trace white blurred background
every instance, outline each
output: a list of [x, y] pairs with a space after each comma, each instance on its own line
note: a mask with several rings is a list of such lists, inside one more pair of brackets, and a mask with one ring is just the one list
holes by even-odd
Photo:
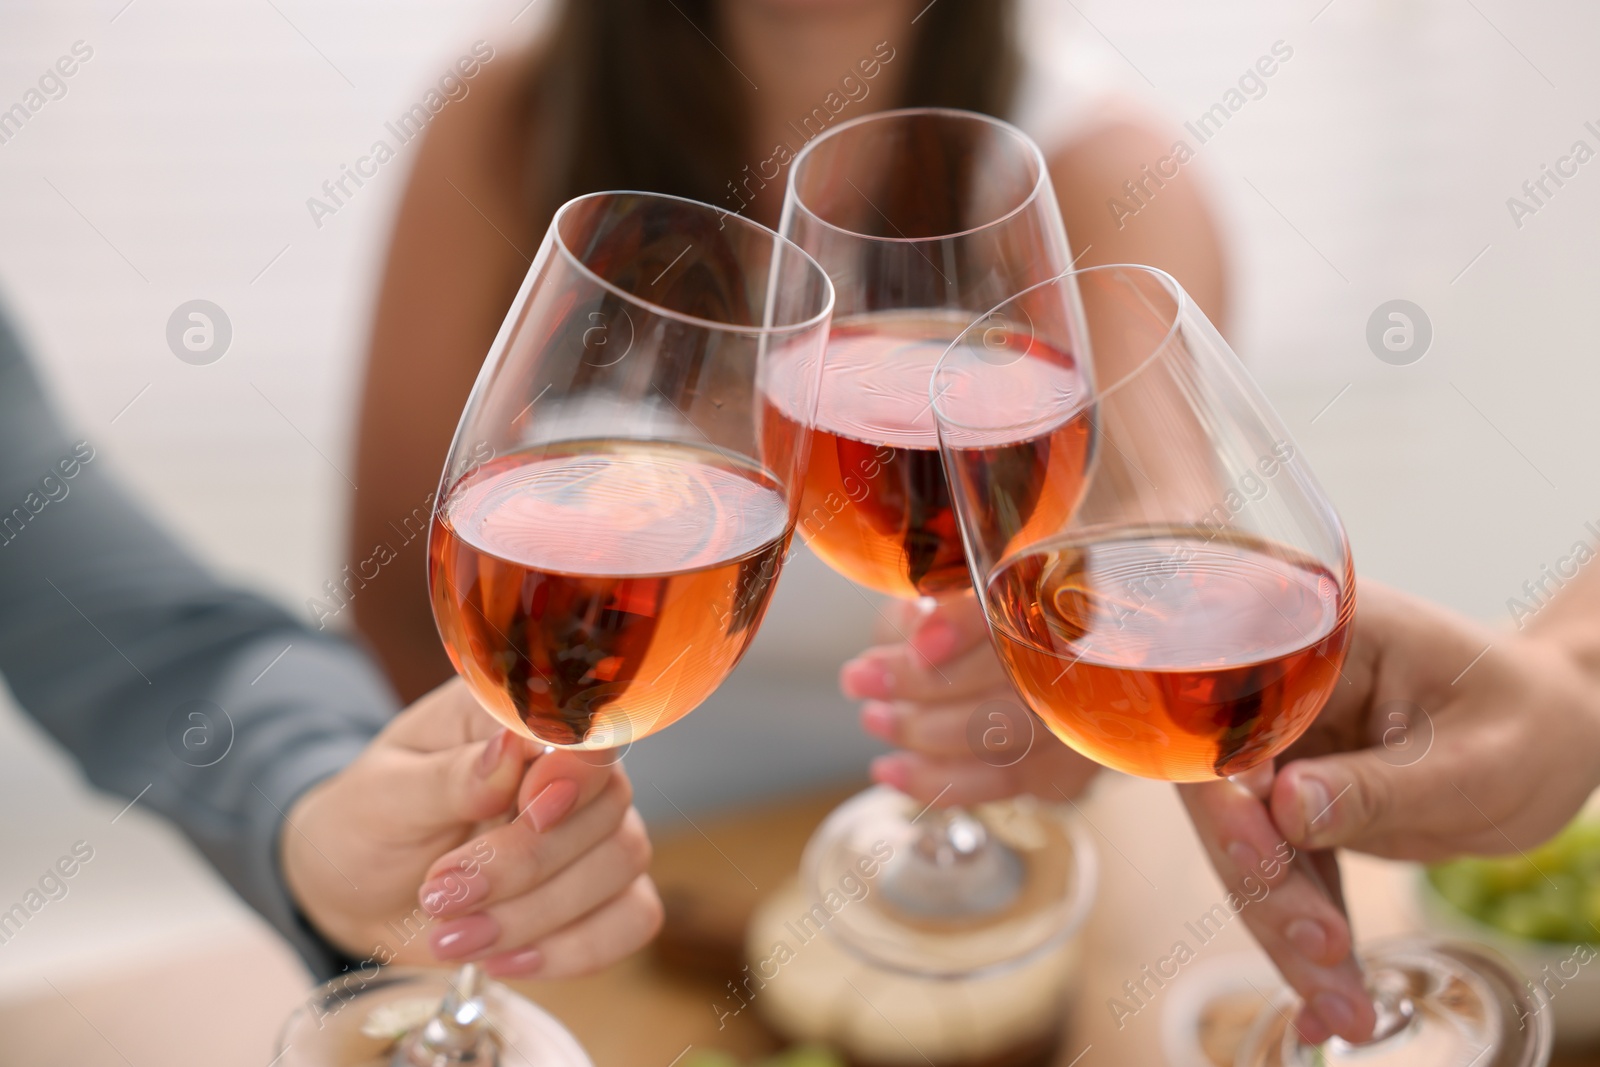
[[[1182, 132], [1280, 40], [1294, 55], [1189, 164], [1205, 177], [1224, 223], [1235, 275], [1232, 341], [1263, 382], [1348, 522], [1359, 570], [1504, 627], [1508, 600], [1600, 519], [1596, 293], [1600, 291], [1600, 160], [1588, 163], [1518, 228], [1505, 202], [1580, 139], [1600, 150], [1600, 70], [1593, 61], [1600, 9], [1582, 0], [1215, 0], [1209, 3], [1040, 0], [1029, 42], [1040, 58], [1140, 96]], [[339, 569], [354, 396], [380, 256], [414, 143], [318, 229], [305, 203], [478, 37], [504, 47], [536, 30], [555, 0], [8, 0], [0, 9], [0, 108], [10, 107], [77, 41], [94, 54], [0, 151], [0, 291], [71, 420], [143, 498], [213, 564], [301, 609]], [[80, 1030], [94, 1012], [63, 1008], [44, 983], [87, 990], [118, 968], [256, 934], [251, 919], [180, 841], [136, 807], [95, 795], [7, 702], [0, 710], [0, 904], [10, 904], [75, 840], [90, 840], [97, 855], [61, 900], [0, 949], [0, 1022], [37, 1010]], [[652, 818], [861, 772], [872, 750], [832, 688], [836, 664], [865, 641], [873, 611], [861, 596], [806, 556], [784, 584], [752, 659], [714, 703], [628, 756]], [[198, 297], [223, 307], [234, 337], [222, 361], [202, 368], [175, 360], [163, 336], [172, 310]], [[1365, 341], [1369, 315], [1396, 297], [1421, 306], [1434, 331], [1426, 357], [1408, 367], [1382, 363]]]

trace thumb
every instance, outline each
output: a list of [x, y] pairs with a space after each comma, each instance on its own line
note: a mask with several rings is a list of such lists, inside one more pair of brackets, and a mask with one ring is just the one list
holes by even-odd
[[1413, 765], [1398, 766], [1384, 760], [1377, 749], [1366, 750], [1294, 761], [1280, 770], [1270, 795], [1273, 820], [1289, 842], [1305, 849], [1366, 848], [1373, 842], [1407, 829], [1396, 824], [1405, 812], [1423, 811], [1421, 792], [1428, 792], [1428, 777]]
[[482, 821], [510, 810], [526, 767], [543, 753], [546, 747], [502, 727], [490, 740], [474, 741], [431, 752], [399, 752], [374, 800], [381, 806], [384, 818], [424, 834]]

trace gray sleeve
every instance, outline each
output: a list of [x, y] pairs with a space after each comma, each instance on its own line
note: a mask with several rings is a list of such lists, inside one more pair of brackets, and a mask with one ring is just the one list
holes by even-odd
[[49, 406], [16, 338], [0, 316], [0, 671], [21, 706], [76, 758], [93, 784], [138, 801], [176, 822], [241, 896], [285, 936], [320, 977], [334, 971], [339, 957], [304, 922], [288, 894], [276, 858], [286, 812], [303, 791], [350, 762], [394, 712], [396, 699], [369, 659], [340, 639], [309, 629], [272, 603], [214, 579], [122, 493], [97, 455], [94, 441], [70, 436]]

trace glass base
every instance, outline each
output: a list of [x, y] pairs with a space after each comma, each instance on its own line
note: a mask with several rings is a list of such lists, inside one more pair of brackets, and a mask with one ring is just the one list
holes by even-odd
[[1335, 1037], [1319, 1047], [1308, 1046], [1291, 1025], [1299, 1004], [1291, 993], [1280, 997], [1273, 1010], [1263, 1011], [1239, 1054], [1238, 1067], [1333, 1067], [1340, 1064], [1406, 1067], [1541, 1067], [1548, 1062], [1552, 1041], [1552, 1021], [1542, 994], [1524, 980], [1514, 967], [1487, 948], [1469, 943], [1418, 939], [1381, 943], [1360, 952], [1379, 1018], [1379, 1029], [1371, 1041], [1355, 1044]]
[[[285, 1026], [272, 1067], [390, 1067], [403, 1034], [426, 1023], [452, 989], [452, 972], [386, 967], [375, 972], [349, 972], [313, 990]], [[575, 1039], [556, 1019], [523, 997], [497, 982], [484, 982], [481, 992], [489, 1023], [499, 1045], [497, 1064], [479, 1063], [473, 1067], [593, 1067], [592, 1062]]]
[[964, 977], [1021, 963], [1057, 945], [1081, 924], [1093, 902], [1098, 859], [1086, 835], [1062, 808], [1030, 797], [945, 812], [928, 810], [900, 793], [880, 785], [857, 795], [831, 813], [808, 843], [802, 865], [802, 888], [817, 907], [819, 923], [847, 950], [874, 966], [917, 976]]

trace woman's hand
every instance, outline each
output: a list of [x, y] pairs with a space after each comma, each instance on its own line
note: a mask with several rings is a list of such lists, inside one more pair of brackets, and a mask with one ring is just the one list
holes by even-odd
[[[1304, 853], [1346, 847], [1390, 858], [1430, 862], [1465, 853], [1503, 853], [1531, 847], [1553, 835], [1572, 818], [1600, 782], [1600, 687], [1566, 651], [1536, 638], [1492, 632], [1443, 610], [1372, 582], [1362, 581], [1351, 648], [1335, 693], [1308, 732], [1279, 761], [1277, 775], [1254, 782], [1260, 801], [1228, 782], [1183, 787], [1184, 799], [1219, 872], [1230, 886], [1240, 877], [1228, 854], [1242, 846], [1257, 852], [1281, 839]], [[1316, 1040], [1330, 1032], [1360, 1039], [1371, 1018], [1360, 1010], [1363, 993], [1336, 959], [1348, 945], [1348, 925], [1323, 902], [1299, 893], [1274, 893], [1245, 912], [1250, 928], [1302, 996], [1339, 995], [1357, 1010], [1340, 1026], [1341, 1010], [1328, 1001], [1321, 1020], [1302, 1018], [1308, 1036]]]
[[1027, 709], [1012, 687], [989, 642], [985, 617], [974, 596], [944, 601], [897, 602], [886, 606], [882, 634], [897, 640], [868, 649], [841, 669], [841, 688], [847, 697], [863, 700], [862, 723], [866, 731], [905, 750], [875, 760], [872, 777], [926, 803], [970, 804], [1028, 793], [1058, 801], [1079, 796], [1099, 767], [1058, 741]]
[[561, 977], [590, 972], [631, 953], [650, 939], [660, 926], [661, 905], [646, 873], [651, 849], [623, 770], [578, 753], [548, 750], [497, 725], [458, 678], [431, 692], [398, 716], [351, 765], [303, 795], [288, 814], [280, 845], [286, 881], [302, 912], [323, 935], [353, 958], [416, 964], [482, 960], [491, 975]]

